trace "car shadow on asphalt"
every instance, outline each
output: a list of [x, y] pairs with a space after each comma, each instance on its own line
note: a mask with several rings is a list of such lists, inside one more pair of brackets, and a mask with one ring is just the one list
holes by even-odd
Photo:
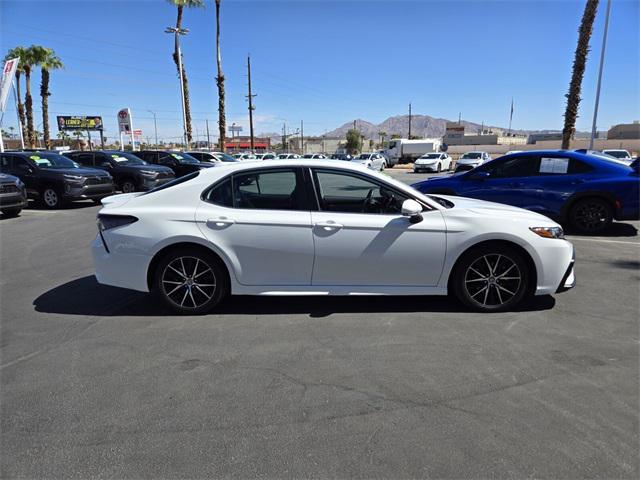
[[[447, 297], [431, 296], [356, 296], [352, 297], [284, 296], [265, 297], [253, 296], [233, 296], [215, 309], [215, 314], [224, 315], [256, 315], [307, 314], [314, 319], [342, 313], [398, 313], [429, 312], [470, 313], [467, 309], [454, 300]], [[35, 310], [39, 312], [69, 315], [109, 316], [169, 316], [174, 315], [148, 294], [98, 284], [94, 276], [86, 276], [55, 287], [36, 298], [33, 303]], [[519, 308], [515, 311], [539, 311], [551, 309], [555, 304], [555, 299], [549, 295], [535, 298]]]
[[604, 237], [633, 237], [638, 236], [638, 229], [633, 225], [629, 223], [619, 222], [614, 222], [605, 231], [594, 234], [585, 234], [573, 231], [570, 227], [565, 228], [565, 232], [567, 235], [591, 237], [597, 238]]

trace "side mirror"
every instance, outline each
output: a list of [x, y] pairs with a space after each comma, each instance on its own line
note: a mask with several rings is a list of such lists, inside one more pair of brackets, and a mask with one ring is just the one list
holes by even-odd
[[422, 206], [416, 201], [411, 199], [408, 199], [403, 202], [401, 210], [402, 216], [409, 217], [411, 224], [418, 223], [423, 219], [421, 214], [422, 210]]
[[473, 180], [482, 180], [486, 179], [490, 177], [490, 173], [486, 171], [475, 171], [471, 173], [470, 173], [468, 177], [469, 178]]
[[34, 171], [34, 170], [31, 166], [24, 164], [19, 164], [18, 167], [19, 170], [25, 173], [33, 173]]
[[105, 161], [101, 163], [100, 166], [106, 168], [112, 168], [111, 162]]

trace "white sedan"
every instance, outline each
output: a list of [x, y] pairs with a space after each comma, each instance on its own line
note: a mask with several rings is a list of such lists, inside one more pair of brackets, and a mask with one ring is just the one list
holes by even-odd
[[350, 162], [327, 160], [275, 160], [268, 163], [247, 162], [195, 172], [146, 193], [123, 194], [106, 198], [98, 216], [99, 232], [92, 245], [98, 283], [156, 294], [166, 306], [178, 313], [197, 314], [209, 311], [230, 295], [453, 295], [474, 310], [492, 312], [512, 309], [531, 296], [553, 294], [574, 286], [573, 245], [564, 239], [561, 227], [546, 217], [523, 209], [461, 197], [426, 196], [398, 181]]
[[386, 160], [384, 156], [378, 153], [363, 153], [358, 156], [352, 159], [351, 162], [359, 163], [365, 166], [370, 169], [380, 171], [384, 170], [386, 167]]
[[416, 172], [428, 171], [437, 172], [446, 171], [450, 169], [451, 165], [451, 158], [447, 153], [441, 152], [437, 152], [433, 153], [428, 153], [421, 156], [414, 162], [413, 171]]
[[481, 151], [473, 151], [471, 152], [467, 152], [460, 156], [456, 163], [456, 172], [470, 170], [479, 166], [491, 160], [493, 158], [487, 152]]

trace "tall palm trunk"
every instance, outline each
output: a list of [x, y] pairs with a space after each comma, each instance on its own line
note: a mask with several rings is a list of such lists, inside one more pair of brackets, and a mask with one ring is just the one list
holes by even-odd
[[31, 93], [30, 78], [31, 69], [25, 66], [25, 78], [26, 88], [25, 99], [25, 103], [27, 126], [27, 142], [30, 148], [35, 148], [35, 133], [33, 113], [33, 102]]
[[[182, 64], [182, 80], [184, 96], [184, 104], [187, 141], [192, 142], [192, 134], [191, 117], [189, 95], [188, 82], [185, 68], [183, 58], [179, 58], [178, 39], [178, 34], [176, 34], [175, 38], [173, 58], [179, 76], [181, 75], [180, 68], [180, 61]], [[183, 13], [183, 5], [177, 5], [177, 10], [176, 29], [180, 30], [181, 28]]]
[[225, 95], [224, 82], [225, 78], [222, 71], [222, 65], [220, 43], [220, 8], [221, 0], [216, 0], [216, 40], [217, 62], [217, 74], [216, 81], [218, 89], [219, 99], [219, 147], [220, 151], [225, 152], [226, 148], [225, 142], [226, 130], [225, 103]]
[[562, 149], [569, 149], [571, 141], [575, 132], [575, 125], [578, 114], [578, 110], [581, 99], [581, 86], [586, 64], [587, 57], [589, 50], [589, 43], [598, 6], [599, 0], [587, 0], [580, 27], [577, 48], [576, 48], [571, 81], [568, 94], [566, 94], [567, 102], [565, 114], [564, 126], [562, 134]]
[[43, 135], [45, 147], [49, 150], [51, 147], [49, 126], [48, 111], [48, 98], [51, 94], [49, 91], [49, 86], [50, 74], [48, 70], [42, 67], [41, 72], [41, 85], [40, 90], [42, 106], [43, 130]]
[[26, 123], [25, 108], [24, 104], [22, 100], [21, 91], [21, 83], [20, 81], [21, 73], [18, 69], [15, 74], [16, 84], [17, 106], [18, 114], [21, 125], [20, 124], [22, 137], [27, 142], [27, 128]]

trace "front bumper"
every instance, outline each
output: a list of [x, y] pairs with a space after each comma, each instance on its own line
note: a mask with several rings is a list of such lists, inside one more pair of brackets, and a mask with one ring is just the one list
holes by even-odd
[[100, 198], [114, 194], [114, 187], [112, 183], [109, 184], [91, 185], [78, 186], [71, 184], [65, 184], [65, 189], [63, 193], [63, 197], [68, 200], [78, 200]]
[[561, 293], [573, 288], [576, 284], [576, 279], [574, 270], [575, 258], [575, 250], [574, 250], [571, 261], [561, 281], [556, 293]]
[[4, 209], [7, 208], [23, 208], [27, 206], [27, 198], [26, 193], [22, 191], [17, 192], [5, 193], [0, 194], [0, 208]]
[[152, 178], [143, 177], [142, 181], [140, 182], [140, 186], [141, 190], [146, 191], [150, 190], [154, 188], [158, 187], [175, 179], [175, 177], [157, 178], [154, 179]]
[[425, 171], [436, 171], [437, 169], [437, 164], [414, 164], [413, 168], [414, 172]]

